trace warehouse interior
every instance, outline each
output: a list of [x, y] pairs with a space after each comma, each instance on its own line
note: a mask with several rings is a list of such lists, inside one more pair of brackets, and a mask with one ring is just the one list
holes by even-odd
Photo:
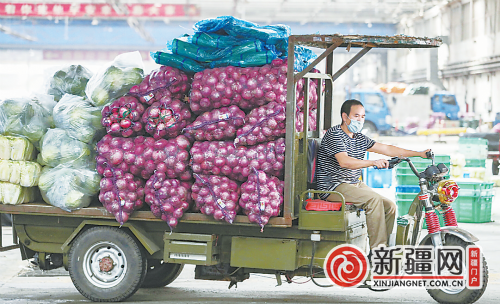
[[[262, 25], [285, 24], [291, 27], [292, 34], [320, 34], [405, 35], [421, 37], [440, 37], [443, 45], [436, 49], [376, 49], [366, 55], [336, 83], [335, 90], [342, 91], [354, 88], [373, 88], [378, 85], [396, 82], [407, 85], [424, 83], [455, 94], [462, 115], [493, 124], [500, 109], [500, 76], [497, 72], [500, 68], [500, 0], [439, 1], [435, 0], [355, 0], [318, 0], [313, 3], [297, 0], [223, 0], [135, 1], [119, 0], [47, 1], [32, 0], [2, 2], [0, 11], [0, 100], [46, 89], [47, 76], [59, 67], [70, 64], [82, 64], [93, 71], [119, 54], [128, 51], [140, 50], [147, 69], [152, 70], [159, 66], [149, 57], [149, 52], [162, 49], [167, 41], [192, 32], [193, 24], [202, 19], [230, 15]], [[334, 59], [334, 67], [339, 68], [359, 50], [337, 52]]]

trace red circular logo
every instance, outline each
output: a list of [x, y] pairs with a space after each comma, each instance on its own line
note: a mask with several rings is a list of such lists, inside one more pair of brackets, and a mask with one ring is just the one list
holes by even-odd
[[328, 254], [325, 259], [324, 268], [328, 278], [336, 285], [342, 287], [355, 287], [361, 284], [366, 278], [368, 274], [368, 262], [364, 253], [356, 246], [347, 244], [343, 244], [335, 247]]

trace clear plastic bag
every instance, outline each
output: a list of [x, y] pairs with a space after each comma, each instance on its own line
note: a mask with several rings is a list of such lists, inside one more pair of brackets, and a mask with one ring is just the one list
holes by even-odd
[[38, 181], [40, 176], [41, 170], [41, 166], [36, 162], [26, 161], [22, 161], [0, 160], [0, 181], [9, 182], [14, 184], [18, 184], [24, 187], [30, 187], [38, 185]]
[[56, 103], [51, 95], [37, 94], [30, 98], [17, 98], [0, 101], [0, 134], [9, 135], [20, 135], [27, 138], [37, 147], [40, 139], [50, 127], [54, 125], [52, 115], [53, 109]]
[[17, 205], [25, 203], [33, 202], [37, 199], [37, 194], [36, 187], [23, 187], [17, 184], [13, 184], [8, 182], [0, 182], [0, 203], [12, 205]]
[[43, 164], [47, 164], [48, 166], [55, 167], [61, 164], [70, 163], [75, 167], [81, 166], [88, 167], [92, 164], [93, 157], [92, 156], [92, 149], [91, 145], [87, 144], [72, 137], [68, 133], [68, 132], [62, 129], [57, 128], [55, 129], [49, 129], [49, 130], [40, 141], [40, 158]]
[[39, 187], [44, 201], [56, 207], [58, 207], [68, 212], [89, 206], [92, 198], [99, 190], [100, 177], [95, 171], [87, 169], [79, 169], [68, 167], [62, 165], [52, 168], [45, 166], [39, 180]]
[[24, 137], [14, 136], [6, 136], [0, 135], [0, 159], [9, 160], [32, 160], [35, 158], [36, 150], [33, 145], [29, 140]]
[[101, 108], [118, 98], [124, 96], [134, 85], [138, 85], [142, 81], [144, 77], [143, 73], [144, 67], [140, 53], [137, 50], [136, 52], [124, 53], [117, 56], [113, 61], [91, 77], [87, 84], [85, 92], [91, 103], [95, 106]]
[[101, 111], [98, 107], [94, 107], [86, 98], [73, 95], [65, 94], [54, 108], [53, 111], [53, 117], [56, 128], [60, 128], [66, 130], [69, 135], [85, 143], [89, 143], [96, 139], [96, 134], [103, 136], [103, 132], [104, 128], [101, 124]]
[[55, 72], [51, 77], [49, 83], [49, 87], [47, 93], [54, 96], [54, 100], [58, 101], [62, 98], [64, 94], [69, 94], [79, 96], [85, 96], [85, 89], [87, 84], [89, 80], [92, 76], [92, 72], [86, 68], [80, 65], [71, 65]]

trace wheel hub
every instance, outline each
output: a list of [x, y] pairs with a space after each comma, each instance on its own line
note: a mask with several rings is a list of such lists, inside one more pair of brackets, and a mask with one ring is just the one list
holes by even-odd
[[107, 272], [112, 271], [115, 265], [114, 262], [112, 258], [108, 256], [109, 257], [105, 257], [99, 260], [99, 267], [101, 272]]
[[121, 248], [111, 242], [98, 242], [89, 248], [85, 253], [83, 259], [83, 266], [84, 274], [91, 283], [100, 288], [110, 288], [119, 284], [123, 279], [127, 271], [127, 260], [124, 253]]

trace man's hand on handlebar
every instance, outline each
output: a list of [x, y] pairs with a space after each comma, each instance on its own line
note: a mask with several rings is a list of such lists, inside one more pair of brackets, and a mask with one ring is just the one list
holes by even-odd
[[419, 156], [423, 158], [429, 159], [434, 158], [434, 153], [430, 150], [432, 149], [428, 149], [419, 153], [421, 154]]
[[384, 159], [381, 159], [377, 160], [373, 160], [372, 162], [372, 166], [377, 167], [375, 168], [382, 169], [387, 168], [389, 167], [389, 163], [388, 160]]

